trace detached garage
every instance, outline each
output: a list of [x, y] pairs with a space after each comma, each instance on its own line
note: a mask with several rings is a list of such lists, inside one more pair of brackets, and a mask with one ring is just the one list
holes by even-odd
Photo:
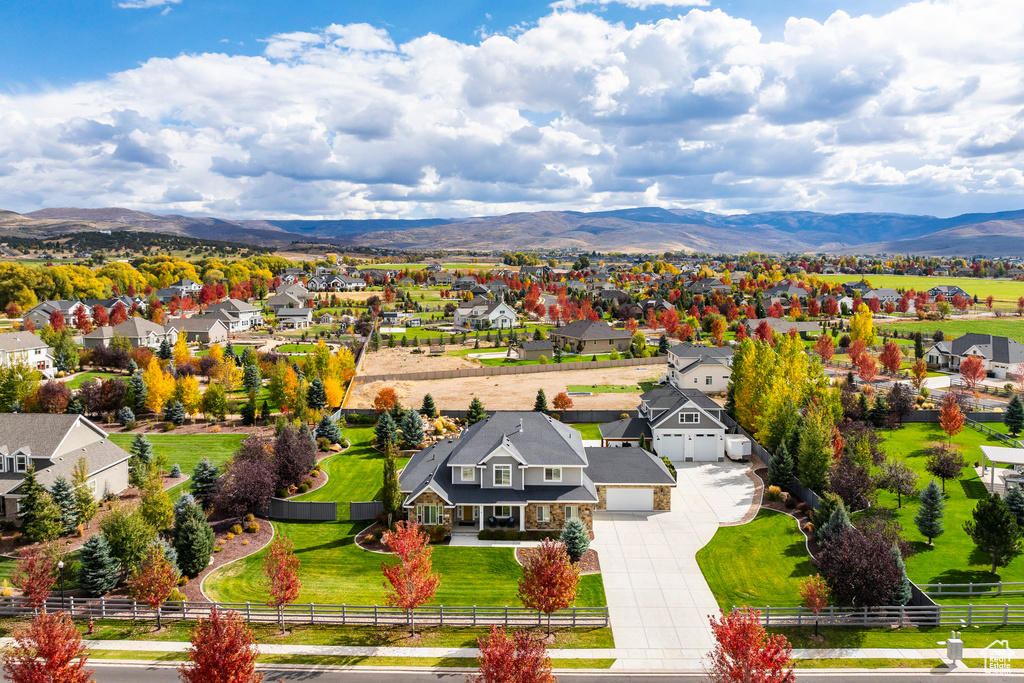
[[620, 511], [661, 511], [671, 509], [671, 488], [675, 486], [675, 480], [659, 457], [641, 448], [606, 448], [585, 448], [588, 462], [585, 472], [597, 488], [598, 499], [597, 510]]

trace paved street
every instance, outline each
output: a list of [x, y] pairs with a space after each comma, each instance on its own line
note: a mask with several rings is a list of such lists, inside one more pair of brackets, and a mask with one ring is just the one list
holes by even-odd
[[599, 551], [618, 658], [614, 668], [628, 670], [699, 670], [701, 657], [713, 644], [707, 616], [716, 613], [718, 606], [695, 560], [695, 553], [711, 539], [721, 522], [733, 522], [742, 518], [751, 506], [754, 487], [745, 472], [749, 465], [727, 462], [678, 465], [678, 486], [673, 490], [672, 511], [652, 513], [608, 512], [595, 513], [595, 540], [592, 546]]

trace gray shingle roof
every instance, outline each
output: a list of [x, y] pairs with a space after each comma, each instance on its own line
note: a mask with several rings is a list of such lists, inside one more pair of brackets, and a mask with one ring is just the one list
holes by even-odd
[[456, 441], [450, 457], [450, 465], [477, 465], [506, 439], [523, 457], [529, 465], [543, 466], [552, 465], [586, 465], [586, 460], [580, 433], [542, 413], [531, 411], [500, 411], [473, 425]]
[[633, 335], [624, 329], [614, 329], [602, 321], [578, 320], [550, 332], [554, 335], [583, 340], [612, 339], [631, 339]]
[[[0, 333], [0, 350], [9, 351], [13, 351], [33, 349], [47, 346], [47, 344], [33, 333], [28, 331], [11, 332]], [[2, 440], [2, 433], [0, 433], [0, 440]]]
[[619, 439], [638, 440], [642, 436], [649, 439], [652, 435], [649, 425], [646, 419], [638, 417], [630, 417], [599, 425], [599, 430], [602, 438], [609, 439]]
[[586, 451], [590, 462], [586, 472], [596, 485], [607, 484], [650, 484], [675, 486], [675, 481], [661, 459], [641, 448], [602, 448], [588, 447]]

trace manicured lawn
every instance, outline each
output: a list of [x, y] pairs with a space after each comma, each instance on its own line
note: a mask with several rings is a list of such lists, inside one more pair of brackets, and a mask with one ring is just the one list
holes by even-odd
[[1024, 295], [1024, 282], [1017, 281], [969, 278], [885, 275], [830, 275], [820, 276], [823, 281], [843, 283], [865, 279], [875, 288], [889, 287], [903, 289], [927, 290], [937, 285], [957, 285], [969, 294], [976, 295], [983, 301], [990, 294], [1000, 300], [1016, 302], [1018, 297]]
[[[147, 438], [153, 444], [155, 455], [165, 454], [169, 470], [177, 463], [184, 473], [191, 475], [198, 463], [207, 456], [214, 464], [221, 465], [229, 459], [238, 448], [247, 435], [234, 433], [232, 434], [146, 434]], [[128, 451], [135, 434], [115, 433], [110, 435], [111, 442]], [[171, 490], [171, 497], [175, 499], [183, 487], [188, 485], [187, 481]]]
[[574, 392], [609, 393], [640, 393], [642, 390], [639, 384], [615, 385], [606, 385], [571, 385], [567, 386], [567, 392]]
[[274, 351], [278, 353], [306, 353], [314, 351], [317, 345], [315, 344], [292, 344], [283, 344], [275, 348]]
[[710, 542], [696, 554], [696, 559], [720, 607], [727, 610], [735, 606], [794, 606], [800, 604], [799, 587], [800, 580], [814, 572], [806, 548], [803, 535], [797, 528], [796, 520], [787, 515], [769, 510], [761, 510], [752, 521], [744, 525], [720, 528]]
[[582, 438], [585, 440], [600, 440], [601, 436], [599, 428], [599, 424], [589, 423], [578, 423], [569, 425], [581, 433]]
[[1024, 343], [1024, 319], [1005, 317], [1003, 318], [974, 318], [969, 320], [957, 319], [934, 321], [923, 321], [903, 322], [890, 325], [880, 325], [876, 328], [880, 331], [919, 332], [930, 334], [938, 330], [942, 330], [947, 339], [956, 338], [970, 332], [1005, 336]]
[[[301, 563], [302, 590], [298, 601], [335, 604], [385, 604], [381, 563], [393, 559], [359, 549], [354, 543], [354, 537], [368, 523], [347, 520], [347, 502], [354, 500], [373, 500], [379, 497], [383, 476], [383, 456], [370, 447], [372, 428], [346, 428], [343, 435], [353, 443], [349, 450], [324, 461], [324, 469], [330, 477], [326, 485], [303, 496], [304, 500], [333, 500], [339, 502], [339, 521], [332, 523], [296, 522], [274, 522], [276, 531], [291, 538]], [[518, 606], [517, 584], [522, 572], [511, 548], [475, 548], [436, 546], [433, 553], [434, 567], [443, 577], [433, 604], [458, 605]], [[212, 574], [205, 584], [206, 593], [216, 600], [230, 602], [265, 602], [267, 596], [262, 581], [261, 563], [265, 551], [248, 557]], [[598, 606], [606, 604], [600, 575], [582, 577], [578, 606]]]
[[[256, 347], [249, 345], [234, 345], [232, 348], [234, 353], [240, 357], [244, 352], [246, 348], [254, 349]], [[210, 349], [202, 349], [195, 352], [194, 355], [197, 357], [202, 357], [208, 355]], [[222, 348], [227, 349], [222, 344]]]
[[117, 376], [115, 373], [105, 372], [85, 372], [77, 375], [66, 383], [69, 389], [75, 390], [80, 388], [82, 384], [91, 379], [105, 380]]
[[[824, 637], [824, 641], [813, 641], [813, 621], [809, 627], [769, 627], [768, 631], [785, 635], [794, 648], [898, 648], [915, 649], [938, 648], [937, 641], [944, 640], [949, 637], [949, 627], [921, 628], [909, 627], [897, 630], [886, 628], [867, 629], [852, 627], [819, 627], [819, 634]], [[995, 639], [1009, 639], [1012, 643], [1024, 640], [1024, 626], [981, 626], [961, 629], [964, 648], [984, 648]]]

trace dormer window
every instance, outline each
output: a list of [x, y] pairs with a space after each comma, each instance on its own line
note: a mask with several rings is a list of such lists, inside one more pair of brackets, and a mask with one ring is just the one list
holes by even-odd
[[548, 467], [544, 469], [544, 482], [561, 482], [562, 478], [561, 468], [557, 467]]
[[461, 481], [465, 482], [468, 481], [473, 481], [475, 478], [475, 468], [472, 466], [462, 466], [461, 469]]
[[494, 487], [507, 487], [511, 486], [511, 465], [494, 465]]
[[690, 411], [686, 411], [679, 414], [679, 422], [682, 424], [695, 424], [699, 423], [699, 413]]
[[25, 455], [17, 455], [15, 461], [15, 472], [25, 472], [27, 469], [27, 459]]

